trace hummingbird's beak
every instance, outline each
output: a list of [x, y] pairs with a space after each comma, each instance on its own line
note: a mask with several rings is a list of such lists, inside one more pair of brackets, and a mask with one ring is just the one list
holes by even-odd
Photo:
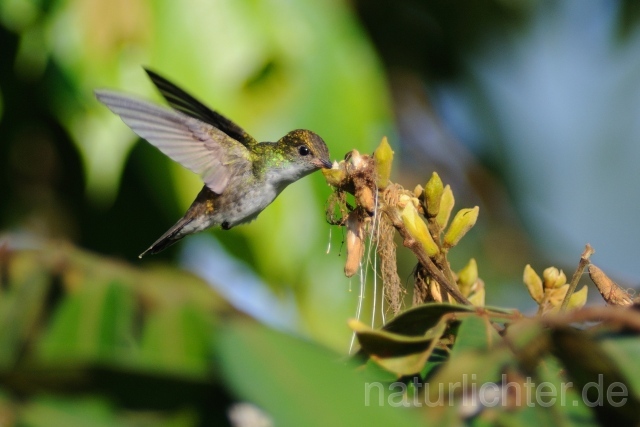
[[318, 167], [326, 169], [331, 169], [332, 167], [332, 162], [329, 160], [319, 159], [318, 158], [316, 162], [315, 162]]

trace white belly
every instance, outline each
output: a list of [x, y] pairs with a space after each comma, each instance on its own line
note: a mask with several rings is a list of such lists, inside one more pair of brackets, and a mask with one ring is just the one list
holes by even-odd
[[218, 224], [226, 223], [230, 227], [249, 222], [255, 219], [261, 211], [265, 209], [276, 198], [280, 191], [269, 184], [260, 188], [250, 188], [240, 197], [235, 202], [231, 208], [218, 211], [218, 215], [214, 214], [214, 222]]

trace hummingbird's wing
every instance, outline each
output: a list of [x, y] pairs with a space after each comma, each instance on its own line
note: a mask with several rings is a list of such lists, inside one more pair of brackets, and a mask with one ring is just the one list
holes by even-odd
[[171, 107], [189, 116], [193, 117], [210, 124], [248, 147], [258, 142], [243, 129], [232, 121], [217, 112], [210, 109], [192, 96], [180, 88], [163, 77], [152, 71], [145, 68], [146, 72], [154, 84]]
[[122, 119], [135, 133], [149, 142], [170, 158], [196, 173], [200, 174], [207, 186], [214, 192], [218, 194], [222, 193], [233, 175], [243, 173], [251, 169], [251, 158], [249, 150], [242, 144], [230, 136], [210, 124], [184, 114], [178, 111], [163, 107], [120, 93], [103, 90], [95, 91], [97, 98]]

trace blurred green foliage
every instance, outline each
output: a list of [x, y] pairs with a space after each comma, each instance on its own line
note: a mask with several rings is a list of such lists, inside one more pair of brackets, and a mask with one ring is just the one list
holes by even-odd
[[339, 362], [341, 356], [315, 344], [262, 326], [233, 310], [200, 279], [167, 267], [141, 269], [83, 252], [69, 245], [49, 244], [38, 250], [15, 251], [3, 246], [0, 256], [0, 419], [5, 426], [103, 426], [112, 425], [177, 426], [228, 425], [231, 403], [246, 399], [261, 406], [278, 425], [348, 426], [363, 422], [367, 424], [416, 425], [416, 417], [383, 407], [365, 408], [361, 404], [362, 379], [349, 363]]
[[[66, 244], [44, 244], [37, 250], [14, 250], [5, 246], [0, 252], [0, 419], [5, 426], [189, 426], [222, 425], [247, 426], [237, 419], [257, 419], [266, 426], [320, 426], [541, 425], [637, 425], [640, 397], [636, 357], [640, 350], [639, 330], [640, 316], [633, 307], [585, 309], [562, 316], [523, 318], [516, 310], [429, 303], [404, 311], [381, 329], [355, 328], [362, 349], [350, 359], [307, 340], [261, 325], [231, 308], [200, 279], [167, 267], [139, 268], [88, 253]], [[595, 327], [580, 329], [571, 326], [575, 321], [605, 320]]]
[[[0, 2], [0, 47], [4, 59], [0, 67], [0, 91], [4, 107], [0, 131], [0, 230], [20, 230], [46, 237], [61, 237], [102, 253], [133, 259], [182, 215], [201, 187], [200, 178], [169, 160], [135, 136], [117, 117], [94, 99], [93, 90], [101, 86], [124, 91], [162, 102], [143, 72], [142, 65], [154, 69], [188, 90], [208, 105], [240, 124], [259, 140], [274, 141], [294, 128], [309, 128], [322, 135], [335, 159], [354, 146], [368, 152], [383, 134], [391, 132], [391, 118], [381, 67], [350, 9], [341, 1], [266, 2], [238, 1], [200, 1], [8, 0]], [[347, 291], [337, 252], [323, 257], [330, 235], [322, 214], [324, 201], [330, 192], [321, 176], [312, 176], [290, 187], [252, 224], [215, 235], [232, 255], [246, 261], [277, 294], [294, 293], [304, 328], [336, 345], [344, 345], [349, 334], [341, 319], [326, 326], [326, 306], [338, 307], [345, 316], [353, 311], [355, 296]], [[182, 244], [144, 262], [174, 259]], [[339, 293], [325, 291], [326, 283], [344, 283]], [[334, 232], [333, 247], [340, 248], [341, 236]]]

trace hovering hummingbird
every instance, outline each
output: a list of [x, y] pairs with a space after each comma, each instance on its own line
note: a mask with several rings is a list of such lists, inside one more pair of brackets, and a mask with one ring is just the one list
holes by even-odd
[[186, 236], [219, 225], [226, 230], [254, 219], [290, 184], [318, 169], [331, 167], [328, 149], [324, 141], [314, 132], [301, 129], [291, 131], [276, 142], [259, 142], [232, 121], [205, 106], [193, 97], [164, 78], [149, 70], [145, 70], [152, 81], [172, 108], [162, 107], [125, 94], [104, 90], [95, 90], [97, 98], [122, 119], [136, 134], [145, 139], [173, 160], [201, 176], [205, 184], [184, 216], [138, 257], [159, 252]]

